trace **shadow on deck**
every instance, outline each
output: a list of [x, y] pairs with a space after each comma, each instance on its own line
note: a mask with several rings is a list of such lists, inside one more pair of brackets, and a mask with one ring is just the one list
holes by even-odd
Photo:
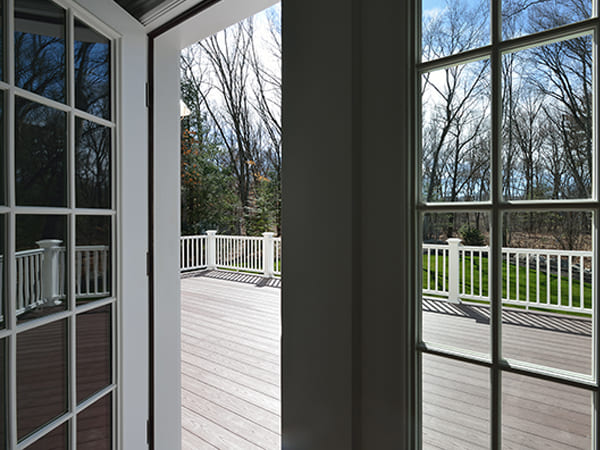
[[[182, 429], [184, 449], [225, 448], [280, 448], [280, 280], [269, 280], [257, 275], [233, 272], [204, 271], [182, 277]], [[504, 374], [502, 388], [503, 449], [591, 448], [592, 397], [588, 391], [518, 375]], [[436, 356], [423, 355], [423, 447], [445, 449], [489, 449], [490, 397], [490, 375], [488, 369]], [[592, 327], [589, 319], [558, 314], [510, 310], [503, 312], [503, 348], [505, 357], [586, 374], [591, 373]], [[423, 303], [423, 333], [425, 340], [489, 354], [490, 342], [489, 307], [477, 305], [458, 305], [426, 299]]]

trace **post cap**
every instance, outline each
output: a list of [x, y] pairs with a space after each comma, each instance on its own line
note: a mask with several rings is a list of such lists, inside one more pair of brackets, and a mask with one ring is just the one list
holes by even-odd
[[457, 244], [462, 242], [462, 239], [458, 238], [450, 238], [445, 241], [449, 244]]
[[44, 240], [36, 241], [36, 243], [39, 247], [44, 249], [49, 248], [54, 248], [59, 247], [61, 243], [62, 245], [62, 240], [50, 239], [48, 239]]
[[273, 237], [275, 233], [273, 232], [266, 232], [262, 233], [264, 237]]
[[207, 230], [206, 233], [208, 235], [216, 235], [217, 231], [218, 230]]

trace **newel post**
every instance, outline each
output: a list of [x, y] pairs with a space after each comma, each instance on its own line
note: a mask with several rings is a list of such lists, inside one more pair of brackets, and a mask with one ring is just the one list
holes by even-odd
[[216, 270], [217, 266], [216, 261], [216, 235], [217, 231], [215, 229], [206, 231], [207, 236], [207, 240], [206, 244], [207, 244], [206, 250], [207, 254], [207, 270]]
[[274, 240], [273, 242], [274, 232], [263, 232], [263, 272], [266, 277], [272, 278], [274, 275]]
[[36, 243], [40, 248], [44, 250], [41, 271], [41, 285], [42, 297], [48, 301], [51, 301], [59, 296], [60, 258], [60, 244], [62, 244], [62, 240], [47, 239], [38, 241]]
[[459, 292], [459, 245], [462, 240], [458, 238], [451, 238], [447, 240], [449, 246], [448, 258], [448, 289], [449, 293], [448, 300], [453, 303], [460, 303]]

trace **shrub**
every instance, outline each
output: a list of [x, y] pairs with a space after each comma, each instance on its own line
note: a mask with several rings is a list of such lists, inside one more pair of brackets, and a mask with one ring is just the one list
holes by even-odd
[[482, 233], [478, 228], [465, 224], [460, 228], [459, 233], [463, 240], [463, 244], [473, 246], [483, 246], [485, 241], [484, 235]]

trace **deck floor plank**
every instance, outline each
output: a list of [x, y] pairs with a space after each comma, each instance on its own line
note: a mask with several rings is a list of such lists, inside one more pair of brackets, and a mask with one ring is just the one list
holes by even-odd
[[[182, 279], [182, 433], [184, 449], [220, 448], [254, 448], [275, 449], [280, 447], [280, 295], [279, 284], [246, 274], [206, 272], [200, 276]], [[542, 449], [591, 448], [591, 397], [589, 392], [522, 376], [507, 375], [503, 379], [503, 449]], [[426, 356], [423, 367], [423, 440], [425, 449], [484, 449], [489, 447], [489, 373], [485, 368], [443, 358]], [[509, 310], [503, 313], [504, 356], [585, 374], [591, 373], [591, 322], [583, 318]], [[424, 304], [423, 321], [424, 334], [429, 341], [489, 353], [490, 340], [489, 307], [458, 305], [426, 300]]]

